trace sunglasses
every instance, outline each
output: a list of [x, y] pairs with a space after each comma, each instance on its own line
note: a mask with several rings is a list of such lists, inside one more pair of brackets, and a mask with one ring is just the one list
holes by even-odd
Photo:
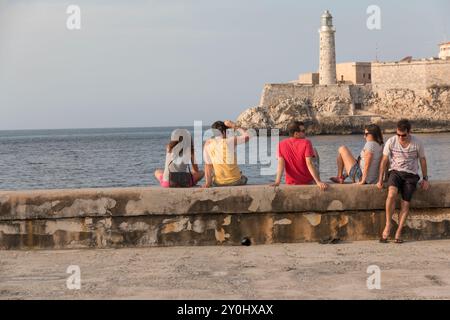
[[364, 135], [366, 137], [371, 133], [365, 132]]
[[408, 136], [408, 134], [398, 134], [397, 132], [397, 136], [400, 137], [404, 138]]

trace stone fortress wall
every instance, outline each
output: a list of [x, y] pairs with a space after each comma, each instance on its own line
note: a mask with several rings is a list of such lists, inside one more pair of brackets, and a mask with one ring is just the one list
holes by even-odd
[[442, 59], [449, 59], [450, 57], [450, 42], [446, 42], [448, 43], [444, 43], [440, 44], [439, 58]]
[[324, 98], [330, 95], [335, 95], [344, 98], [350, 98], [348, 88], [348, 86], [325, 86], [303, 85], [292, 83], [283, 83], [279, 84], [266, 84], [263, 90], [259, 106], [265, 108], [275, 105], [286, 99], [290, 99], [302, 98], [311, 100], [315, 97], [322, 97]]
[[309, 85], [297, 83], [266, 84], [261, 94], [259, 106], [245, 110], [236, 121], [243, 127], [259, 129], [264, 128], [279, 128], [283, 134], [289, 122], [293, 120], [301, 120], [311, 124], [309, 134], [340, 134], [361, 133], [368, 122], [377, 123], [388, 133], [399, 118], [408, 118], [413, 121], [416, 132], [437, 132], [448, 131], [450, 127], [450, 60], [435, 60], [433, 61], [417, 61], [397, 63], [377, 63], [372, 65], [372, 84], [362, 84]]
[[266, 108], [276, 105], [287, 99], [305, 99], [310, 101], [325, 100], [329, 99], [331, 97], [335, 97], [355, 105], [364, 103], [365, 99], [372, 91], [371, 85], [347, 85], [349, 84], [320, 86], [316, 85], [306, 85], [294, 83], [284, 83], [280, 84], [265, 84], [261, 97], [259, 107]]
[[390, 62], [372, 63], [372, 85], [375, 92], [382, 94], [384, 90], [395, 89], [407, 89], [412, 90], [422, 95], [426, 95], [428, 90], [433, 87], [443, 87], [450, 86], [450, 60], [446, 60], [442, 59], [438, 60], [417, 60], [409, 62]]
[[371, 84], [371, 62], [349, 62], [347, 63], [340, 63], [336, 65], [337, 83], [357, 84]]
[[[259, 105], [259, 107], [267, 108], [289, 98], [322, 99], [332, 96], [347, 99], [351, 99], [353, 104], [367, 104], [366, 97], [372, 93], [383, 95], [389, 90], [410, 90], [415, 92], [419, 96], [426, 98], [430, 93], [430, 89], [437, 88], [445, 89], [450, 86], [450, 59], [446, 60], [420, 60], [408, 62], [379, 62], [371, 64], [370, 72], [365, 67], [367, 76], [371, 73], [372, 82], [364, 85], [359, 82], [363, 80], [362, 73], [358, 71], [358, 78], [357, 84], [350, 83], [331, 85], [318, 85], [295, 82], [290, 83], [268, 84], [264, 86]], [[349, 69], [352, 64], [346, 64]]]
[[306, 73], [304, 74], [300, 74], [299, 77], [298, 81], [294, 81], [294, 83], [314, 85], [319, 84], [319, 73]]

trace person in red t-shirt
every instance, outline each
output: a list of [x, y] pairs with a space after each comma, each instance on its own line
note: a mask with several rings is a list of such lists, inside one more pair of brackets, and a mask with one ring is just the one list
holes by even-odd
[[315, 151], [310, 140], [305, 138], [305, 132], [306, 132], [304, 123], [299, 121], [294, 121], [288, 125], [289, 138], [281, 141], [278, 146], [278, 163], [277, 176], [275, 182], [272, 186], [279, 186], [284, 170], [286, 174], [286, 184], [291, 185], [307, 185], [315, 183], [322, 190], [327, 189], [328, 185], [320, 180], [320, 176], [316, 167], [314, 164], [314, 159], [318, 156]]

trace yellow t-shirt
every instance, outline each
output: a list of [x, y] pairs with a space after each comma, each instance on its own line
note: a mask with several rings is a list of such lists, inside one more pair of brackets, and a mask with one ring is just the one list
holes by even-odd
[[238, 181], [241, 177], [241, 172], [237, 162], [236, 148], [234, 145], [234, 138], [224, 139], [219, 137], [210, 139], [205, 149], [204, 156], [206, 164], [212, 164], [214, 169], [214, 183], [221, 185], [230, 184]]

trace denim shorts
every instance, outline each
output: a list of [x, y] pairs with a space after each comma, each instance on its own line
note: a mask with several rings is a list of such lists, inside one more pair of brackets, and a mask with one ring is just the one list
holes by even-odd
[[353, 182], [357, 182], [361, 181], [362, 177], [363, 174], [360, 166], [358, 162], [354, 164], [350, 171], [348, 175], [353, 181]]

